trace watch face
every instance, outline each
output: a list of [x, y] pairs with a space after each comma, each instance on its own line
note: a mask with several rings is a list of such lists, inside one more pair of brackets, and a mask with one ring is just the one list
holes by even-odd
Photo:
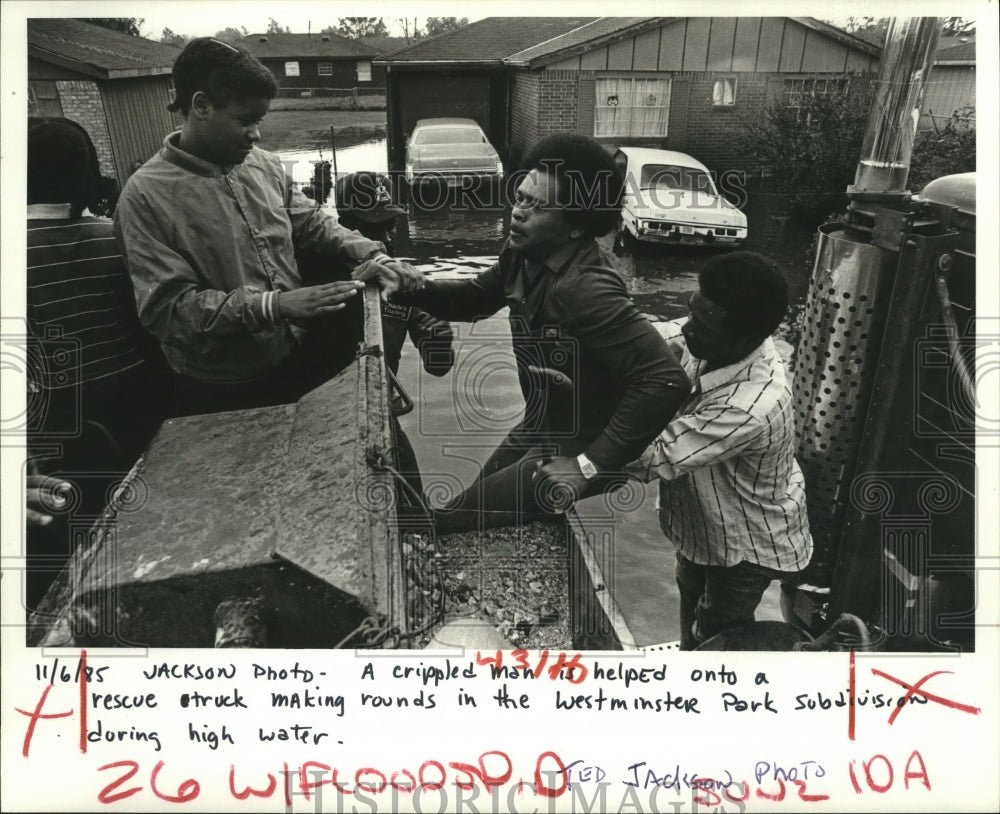
[[577, 457], [577, 461], [583, 475], [588, 479], [592, 478], [598, 473], [593, 463], [582, 455]]

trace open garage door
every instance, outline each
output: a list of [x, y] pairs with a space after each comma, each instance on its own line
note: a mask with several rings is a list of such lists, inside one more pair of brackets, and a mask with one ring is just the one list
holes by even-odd
[[445, 117], [467, 117], [476, 120], [492, 140], [494, 136], [491, 118], [491, 77], [489, 73], [447, 72], [394, 72], [390, 74], [391, 91], [388, 128], [390, 169], [401, 170], [405, 148], [405, 142], [416, 121], [422, 118]]

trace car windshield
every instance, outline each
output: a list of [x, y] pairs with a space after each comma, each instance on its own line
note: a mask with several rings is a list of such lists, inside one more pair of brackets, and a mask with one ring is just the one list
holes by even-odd
[[695, 191], [707, 192], [714, 194], [715, 190], [709, 175], [703, 171], [695, 168], [676, 165], [652, 164], [642, 166], [640, 181], [640, 189], [653, 189]]
[[414, 139], [414, 143], [419, 145], [440, 144], [478, 144], [485, 143], [486, 139], [480, 130], [470, 127], [432, 127], [419, 130]]

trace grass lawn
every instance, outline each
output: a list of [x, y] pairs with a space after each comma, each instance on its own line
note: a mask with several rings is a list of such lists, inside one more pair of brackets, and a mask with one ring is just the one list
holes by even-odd
[[364, 138], [384, 137], [386, 129], [386, 114], [384, 110], [371, 111], [301, 110], [274, 110], [268, 113], [261, 126], [262, 148], [272, 151], [326, 148], [330, 147], [330, 126], [334, 127], [339, 143], [356, 143]]

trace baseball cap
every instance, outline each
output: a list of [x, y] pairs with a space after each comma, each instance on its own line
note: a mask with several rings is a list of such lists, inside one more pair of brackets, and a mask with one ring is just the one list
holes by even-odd
[[405, 214], [405, 210], [393, 202], [391, 181], [385, 174], [369, 171], [362, 171], [348, 174], [337, 179], [336, 184], [336, 192], [337, 208], [340, 215], [349, 214], [365, 222], [376, 223], [392, 219], [401, 214]]

